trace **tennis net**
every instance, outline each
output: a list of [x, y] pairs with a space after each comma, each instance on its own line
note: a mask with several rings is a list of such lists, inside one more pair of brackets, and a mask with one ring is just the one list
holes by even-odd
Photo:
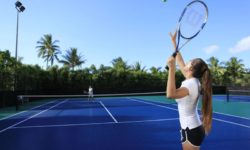
[[94, 94], [94, 96], [93, 98], [88, 95], [85, 94], [81, 95], [18, 95], [19, 105], [20, 103], [19, 107], [26, 107], [28, 104], [28, 106], [31, 104], [38, 103], [38, 104], [47, 102], [52, 101], [66, 100], [73, 101], [92, 101], [110, 99], [115, 100], [119, 100], [123, 98], [134, 98], [152, 101], [156, 102], [171, 103], [175, 103], [175, 101], [167, 99], [166, 97], [166, 93], [164, 92], [147, 92], [143, 93], [129, 93], [109, 94]]
[[227, 102], [237, 101], [246, 102], [250, 102], [250, 90], [227, 90]]

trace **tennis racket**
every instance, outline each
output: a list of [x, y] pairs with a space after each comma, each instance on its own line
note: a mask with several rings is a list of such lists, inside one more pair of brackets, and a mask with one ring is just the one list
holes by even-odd
[[[178, 23], [176, 31], [176, 45], [175, 52], [171, 55], [174, 57], [176, 57], [177, 53], [192, 39], [196, 37], [204, 27], [206, 25], [208, 17], [208, 8], [206, 4], [203, 1], [199, 0], [195, 0], [187, 4], [187, 5], [182, 12], [180, 17]], [[181, 39], [186, 41], [181, 45], [180, 42], [181, 44]]]
[[84, 94], [88, 94], [88, 93], [85, 89], [83, 92]]

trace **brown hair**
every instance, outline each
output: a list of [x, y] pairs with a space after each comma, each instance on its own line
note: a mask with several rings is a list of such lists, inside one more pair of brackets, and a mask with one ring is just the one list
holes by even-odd
[[209, 69], [207, 65], [202, 59], [198, 58], [193, 60], [192, 61], [192, 73], [193, 77], [199, 78], [201, 81], [201, 85], [202, 103], [202, 120], [203, 126], [205, 130], [206, 134], [208, 134], [211, 128], [212, 120], [212, 77]]

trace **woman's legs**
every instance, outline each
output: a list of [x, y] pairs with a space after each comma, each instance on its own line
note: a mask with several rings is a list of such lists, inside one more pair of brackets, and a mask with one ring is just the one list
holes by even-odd
[[182, 146], [183, 150], [200, 150], [200, 147], [191, 145], [188, 141], [182, 144]]

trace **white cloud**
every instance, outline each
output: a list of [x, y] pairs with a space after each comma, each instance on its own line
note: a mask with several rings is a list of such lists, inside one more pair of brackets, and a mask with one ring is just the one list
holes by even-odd
[[203, 49], [207, 54], [211, 54], [219, 50], [219, 46], [217, 45], [211, 45]]
[[237, 44], [233, 47], [228, 50], [232, 53], [238, 53], [246, 51], [250, 51], [250, 36], [246, 37], [237, 42]]

